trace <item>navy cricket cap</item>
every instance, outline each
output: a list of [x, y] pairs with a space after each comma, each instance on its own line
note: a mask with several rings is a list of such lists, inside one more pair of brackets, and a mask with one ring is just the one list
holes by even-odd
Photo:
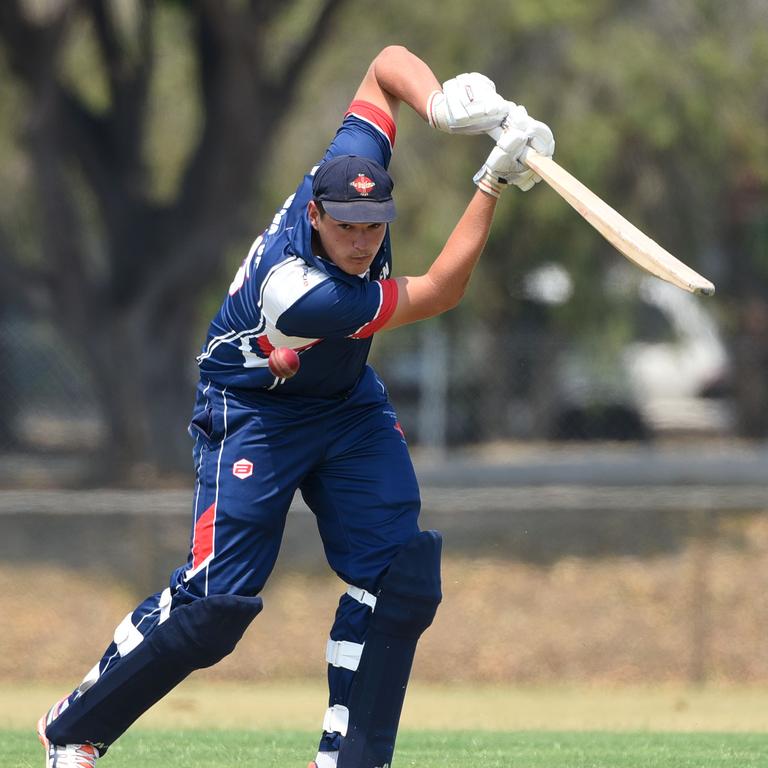
[[393, 181], [385, 168], [372, 159], [353, 155], [343, 155], [329, 160], [320, 165], [314, 176], [312, 189], [314, 198], [321, 203], [326, 212], [333, 218], [346, 223], [387, 223], [395, 220], [396, 212], [392, 195]]

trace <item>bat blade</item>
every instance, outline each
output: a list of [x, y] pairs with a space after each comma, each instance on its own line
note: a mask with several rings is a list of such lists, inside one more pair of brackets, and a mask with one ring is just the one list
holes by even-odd
[[713, 283], [682, 262], [645, 234], [553, 160], [536, 152], [532, 149], [528, 149], [522, 161], [534, 171], [627, 258], [650, 273], [687, 291], [705, 295], [713, 295], [715, 291]]
[[[542, 155], [529, 147], [521, 160], [536, 173], [629, 260], [655, 276], [692, 293], [712, 295], [716, 292], [713, 283], [679, 260], [636, 227], [551, 158]], [[501, 127], [488, 132], [495, 142], [501, 134]]]

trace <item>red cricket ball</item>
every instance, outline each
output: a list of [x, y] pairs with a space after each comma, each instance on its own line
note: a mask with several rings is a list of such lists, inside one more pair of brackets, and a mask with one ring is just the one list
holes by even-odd
[[296, 374], [300, 366], [300, 360], [296, 351], [290, 348], [276, 348], [269, 354], [268, 366], [273, 375], [279, 378], [290, 378]]

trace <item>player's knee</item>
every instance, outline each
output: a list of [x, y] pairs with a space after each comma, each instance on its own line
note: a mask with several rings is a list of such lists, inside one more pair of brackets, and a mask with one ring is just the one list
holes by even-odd
[[395, 557], [382, 581], [381, 592], [372, 617], [372, 625], [386, 632], [406, 636], [419, 636], [432, 622], [442, 598], [440, 570], [442, 539], [438, 531], [423, 531], [407, 542]]
[[194, 669], [213, 665], [232, 652], [250, 623], [262, 609], [262, 600], [257, 597], [244, 597], [233, 595], [218, 595], [195, 600], [188, 604], [180, 606], [171, 611], [169, 618], [148, 639], [159, 654], [176, 653]]

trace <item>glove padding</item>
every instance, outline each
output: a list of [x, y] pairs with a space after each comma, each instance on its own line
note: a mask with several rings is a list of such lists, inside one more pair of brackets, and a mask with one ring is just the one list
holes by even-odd
[[542, 179], [523, 163], [526, 150], [530, 146], [542, 155], [549, 156], [553, 154], [555, 146], [553, 135], [548, 126], [530, 117], [525, 108], [511, 102], [507, 102], [509, 112], [504, 124], [503, 132], [483, 166], [474, 177], [474, 182], [484, 191], [497, 197], [506, 185], [513, 184], [525, 192]]
[[509, 104], [496, 92], [495, 83], [481, 73], [464, 73], [445, 82], [442, 91], [434, 91], [430, 96], [427, 104], [426, 111], [430, 126], [449, 133], [466, 134], [477, 134], [484, 133], [501, 125], [509, 111]]

